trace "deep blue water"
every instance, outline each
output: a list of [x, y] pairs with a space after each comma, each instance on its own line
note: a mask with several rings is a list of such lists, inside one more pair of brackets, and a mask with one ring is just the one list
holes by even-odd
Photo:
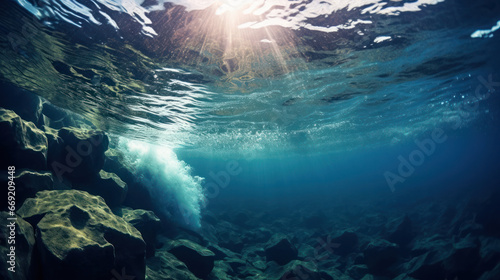
[[[496, 188], [498, 184], [500, 77], [499, 36], [500, 5], [495, 1], [349, 1], [235, 1], [87, 1], [65, 0], [43, 1], [9, 1], [1, 3], [1, 81], [10, 87], [35, 93], [54, 105], [79, 116], [80, 122], [106, 131], [121, 143], [115, 145], [128, 155], [138, 171], [155, 178], [150, 187], [157, 192], [176, 193], [175, 198], [198, 217], [207, 201], [213, 207], [232, 202], [253, 205], [285, 204], [303, 200], [307, 203], [356, 203], [360, 197], [405, 202], [436, 194], [441, 196], [467, 188]], [[130, 141], [136, 146], [147, 146], [150, 152], [131, 151]], [[416, 142], [432, 143], [425, 152]], [[436, 143], [432, 133], [440, 134]]]

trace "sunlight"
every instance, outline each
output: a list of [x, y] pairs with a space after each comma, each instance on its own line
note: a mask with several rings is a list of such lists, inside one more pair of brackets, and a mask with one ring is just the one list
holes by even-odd
[[[229, 0], [215, 2], [202, 16], [202, 20], [190, 23], [184, 27], [191, 36], [185, 35], [181, 38], [191, 38], [185, 44], [183, 50], [198, 50], [199, 55], [209, 59], [212, 65], [217, 65], [224, 75], [223, 83], [233, 85], [235, 89], [240, 89], [251, 83], [255, 79], [271, 77], [291, 72], [289, 64], [299, 63], [303, 67], [303, 62], [300, 57], [297, 47], [299, 40], [291, 30], [282, 28], [278, 26], [269, 26], [261, 28], [249, 28], [249, 24], [263, 20], [266, 16], [253, 13], [262, 3], [248, 0], [229, 1]], [[197, 65], [207, 64], [203, 62], [198, 60]]]
[[251, 4], [255, 2], [256, 1], [244, 0], [233, 0], [235, 1], [228, 0], [224, 0], [222, 1], [218, 1], [219, 7], [216, 12], [216, 15], [221, 15], [225, 13], [229, 13], [242, 10]]

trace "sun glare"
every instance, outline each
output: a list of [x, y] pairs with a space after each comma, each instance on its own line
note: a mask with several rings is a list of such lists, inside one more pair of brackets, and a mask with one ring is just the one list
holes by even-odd
[[256, 1], [242, 0], [237, 0], [233, 1], [229, 0], [225, 0], [223, 1], [218, 1], [219, 6], [220, 5], [216, 11], [216, 15], [221, 15], [227, 13], [231, 13], [237, 11], [241, 11], [251, 5], [251, 3], [255, 2]]

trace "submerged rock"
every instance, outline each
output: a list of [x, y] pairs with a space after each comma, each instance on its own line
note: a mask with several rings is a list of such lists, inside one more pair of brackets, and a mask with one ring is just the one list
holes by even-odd
[[496, 215], [491, 213], [500, 213], [500, 192], [495, 192], [485, 201], [481, 205], [476, 218], [476, 222], [483, 226], [487, 234], [493, 235], [499, 238], [500, 234], [500, 219]]
[[406, 264], [408, 275], [417, 279], [430, 279], [428, 280], [437, 279], [445, 279], [445, 272], [442, 264], [447, 255], [446, 253], [442, 254], [436, 250], [431, 252], [427, 252], [424, 254], [414, 258], [408, 263]]
[[38, 172], [27, 170], [22, 170], [18, 175], [17, 173], [15, 180], [16, 184], [16, 188], [19, 192], [16, 196], [17, 203], [20, 205], [24, 202], [25, 198], [31, 197], [35, 197], [36, 193], [43, 190], [49, 190], [53, 189], [53, 180], [51, 172]]
[[297, 248], [293, 245], [285, 235], [281, 234], [275, 234], [268, 242], [265, 247], [266, 261], [275, 261], [279, 265], [285, 265], [298, 257], [298, 252]]
[[496, 279], [500, 279], [500, 262], [495, 268], [490, 271], [488, 271], [484, 273], [483, 274], [479, 280], [487, 280]]
[[64, 127], [57, 132], [57, 137], [51, 136], [48, 155], [48, 164], [51, 170], [59, 181], [63, 181], [63, 179], [68, 179], [71, 183], [76, 182], [82, 184], [89, 184], [93, 182], [98, 175], [104, 164], [105, 157], [104, 154], [108, 147], [109, 139], [103, 132], [99, 131]]
[[102, 197], [105, 201], [109, 207], [116, 207], [121, 205], [125, 198], [127, 193], [128, 188], [127, 184], [120, 179], [117, 175], [113, 173], [109, 173], [101, 170], [95, 178], [89, 183], [84, 184], [78, 183], [73, 183], [73, 188], [76, 189], [86, 191], [94, 195], [98, 195]]
[[[0, 107], [2, 107], [13, 111], [23, 119], [23, 120], [34, 123], [39, 129], [43, 124], [43, 117], [42, 113], [43, 103], [40, 97], [33, 93], [18, 89], [10, 88], [7, 85], [9, 92], [8, 94], [0, 94]], [[6, 90], [5, 85], [2, 84], [2, 90]]]
[[221, 247], [215, 244], [211, 244], [206, 247], [215, 254], [215, 260], [222, 260], [225, 258], [230, 257], [234, 257], [236, 254], [233, 252], [227, 249]]
[[[33, 229], [31, 225], [20, 217], [16, 216], [12, 216], [7, 212], [0, 212], [0, 219], [5, 223], [0, 228], [0, 236], [3, 236], [0, 240], [0, 260], [2, 264], [0, 267], [0, 278], [7, 280], [18, 280], [33, 279], [31, 272], [31, 268], [32, 254], [35, 243], [35, 238]], [[11, 228], [15, 234], [15, 239], [9, 239]], [[7, 219], [10, 218], [16, 218], [14, 227], [12, 226], [8, 226], [14, 222]], [[15, 246], [15, 250], [11, 252], [10, 248], [13, 244]], [[15, 255], [15, 260], [12, 264], [11, 257]], [[14, 270], [9, 270], [12, 266]], [[10, 240], [15, 240], [15, 243], [14, 243]]]
[[460, 277], [463, 279], [477, 279], [479, 276], [477, 266], [481, 258], [480, 255], [480, 245], [479, 241], [475, 238], [469, 236], [461, 240], [453, 245], [453, 248], [449, 257], [445, 259], [443, 265], [448, 277]]
[[[54, 189], [52, 174], [49, 172], [38, 172], [27, 170], [16, 170], [15, 174], [14, 179], [16, 190], [16, 204], [21, 205], [27, 198], [34, 197], [38, 191], [46, 190], [50, 190]], [[2, 200], [4, 201], [0, 201], [1, 209], [7, 209], [7, 200]], [[7, 182], [5, 177], [3, 180], [0, 180], [0, 184], [7, 186]]]
[[0, 152], [2, 155], [0, 161], [0, 167], [3, 171], [9, 166], [14, 166], [18, 169], [47, 170], [47, 149], [48, 143], [45, 134], [40, 130], [31, 122], [24, 121], [13, 111], [0, 108], [0, 131], [2, 131], [2, 136], [0, 139]]
[[271, 277], [267, 278], [279, 280], [290, 279], [300, 279], [317, 280], [328, 279], [326, 273], [319, 272], [313, 263], [296, 260], [293, 260], [286, 265], [282, 267], [276, 268], [271, 268], [269, 272]]
[[332, 238], [332, 239], [329, 243], [333, 245], [335, 245], [333, 250], [333, 254], [334, 253], [341, 255], [346, 255], [350, 253], [352, 253], [358, 242], [358, 238], [357, 234], [351, 231], [344, 231], [342, 234], [336, 237]]
[[371, 273], [376, 275], [379, 274], [384, 274], [388, 269], [392, 265], [398, 260], [399, 256], [398, 254], [399, 248], [396, 244], [389, 242], [385, 240], [376, 240], [369, 243], [367, 247], [364, 251], [364, 260], [370, 272]]
[[198, 279], [187, 267], [183, 262], [178, 260], [175, 256], [170, 253], [166, 251], [158, 251], [155, 257], [149, 258], [147, 261], [147, 279], [152, 280], [196, 280]]
[[406, 246], [414, 238], [414, 234], [412, 230], [412, 223], [409, 217], [406, 215], [402, 218], [398, 219], [394, 221], [388, 225], [388, 236], [387, 240], [391, 242], [395, 243], [401, 246]]
[[122, 180], [127, 184], [128, 188], [127, 194], [124, 201], [123, 200], [123, 205], [136, 209], [140, 209], [153, 210], [152, 201], [149, 191], [147, 187], [137, 180], [136, 176], [132, 172], [132, 171], [123, 160], [123, 154], [119, 151], [115, 149], [109, 148], [105, 153], [105, 157], [106, 157], [103, 169], [109, 172], [113, 172]]
[[347, 274], [354, 279], [361, 279], [364, 275], [368, 274], [369, 271], [367, 266], [362, 264], [357, 264], [359, 265], [354, 265], [349, 267], [346, 271]]
[[151, 211], [140, 209], [135, 209], [126, 208], [122, 209], [122, 218], [140, 231], [143, 238], [146, 243], [146, 256], [151, 257], [155, 255], [156, 236], [161, 226], [160, 219]]
[[193, 242], [183, 239], [172, 241], [168, 244], [168, 251], [181, 261], [185, 263], [188, 268], [195, 276], [200, 278], [204, 278], [208, 276], [212, 270], [214, 266], [215, 254], [209, 250]]
[[129, 275], [133, 275], [136, 279], [141, 280], [145, 278], [145, 244], [138, 230], [121, 218], [113, 214], [102, 198], [78, 190], [69, 190], [65, 191], [40, 191], [35, 198], [29, 198], [18, 211], [19, 215], [36, 227], [37, 235], [36, 240], [40, 265], [39, 269], [44, 279], [56, 280], [54, 279], [108, 280], [112, 278], [114, 274], [125, 272]]
[[[65, 127], [76, 126], [76, 122], [73, 117], [75, 115], [70, 112], [46, 102], [43, 105], [42, 112], [44, 120], [45, 125], [49, 126], [53, 128], [58, 129]], [[81, 118], [79, 121], [83, 121]]]

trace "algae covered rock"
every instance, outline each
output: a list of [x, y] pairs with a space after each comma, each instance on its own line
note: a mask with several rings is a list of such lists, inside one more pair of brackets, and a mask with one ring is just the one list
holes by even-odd
[[141, 232], [143, 238], [146, 243], [146, 253], [147, 257], [154, 256], [155, 248], [156, 236], [161, 226], [160, 219], [151, 211], [141, 209], [137, 209], [124, 208], [122, 211], [122, 218], [132, 225]]
[[43, 103], [41, 98], [35, 94], [21, 89], [12, 87], [11, 85], [7, 85], [2, 82], [2, 90], [4, 93], [8, 91], [8, 94], [0, 94], [0, 107], [2, 107], [14, 111], [18, 115], [24, 120], [29, 122], [33, 122], [37, 127], [41, 127], [43, 124], [43, 117], [42, 113]]
[[97, 177], [104, 164], [105, 158], [104, 154], [108, 147], [109, 141], [108, 137], [101, 131], [79, 129], [75, 128], [63, 127], [57, 133], [57, 137], [51, 135], [52, 140], [50, 142], [48, 154], [48, 164], [51, 170], [59, 181], [63, 181], [63, 179], [67, 179], [71, 182], [75, 182], [83, 184], [90, 183]]
[[298, 251], [295, 246], [291, 243], [285, 235], [281, 234], [275, 234], [268, 242], [265, 247], [266, 261], [274, 261], [280, 265], [285, 265], [298, 257]]
[[214, 266], [215, 254], [209, 250], [193, 242], [183, 239], [172, 241], [168, 244], [168, 251], [181, 261], [185, 263], [189, 270], [196, 276], [200, 278], [204, 278], [208, 276], [212, 270]]
[[37, 170], [46, 170], [47, 166], [47, 139], [44, 133], [40, 130], [31, 122], [24, 121], [13, 111], [0, 108], [0, 131], [2, 131], [2, 136], [0, 139], [0, 152], [2, 155], [0, 161], [0, 168], [5, 169], [9, 166], [14, 166], [18, 169], [27, 168]]
[[[11, 280], [20, 280], [31, 279], [31, 264], [32, 254], [35, 242], [35, 238], [33, 228], [28, 222], [17, 216], [12, 216], [7, 212], [0, 212], [0, 219], [6, 223], [0, 228], [0, 250], [0, 260], [2, 264], [0, 267], [0, 279]], [[10, 218], [16, 218], [15, 222], [12, 220], [7, 220]], [[14, 238], [10, 238], [12, 232], [14, 234]], [[14, 246], [14, 250], [11, 250], [11, 246]]]
[[75, 189], [86, 191], [91, 194], [101, 196], [109, 207], [116, 207], [120, 205], [124, 200], [126, 196], [128, 188], [128, 185], [119, 178], [116, 174], [108, 172], [101, 170], [95, 178], [91, 182], [85, 183], [74, 182], [72, 186]]
[[[38, 191], [49, 190], [53, 190], [54, 188], [52, 174], [49, 172], [38, 172], [27, 170], [16, 170], [14, 178], [15, 185], [16, 189], [16, 204], [20, 206], [27, 198], [34, 197]], [[6, 200], [1, 202], [0, 201], [0, 206], [7, 202]], [[7, 182], [2, 182], [3, 185], [7, 185]]]
[[153, 210], [151, 195], [147, 187], [139, 181], [125, 161], [123, 153], [116, 149], [110, 148], [105, 153], [106, 158], [105, 163], [103, 169], [109, 172], [113, 172], [126, 183], [128, 187], [127, 194], [124, 201], [123, 200], [123, 205], [131, 207], [131, 208], [140, 209]]
[[186, 265], [182, 262], [178, 260], [175, 256], [166, 251], [158, 251], [155, 257], [149, 258], [147, 261], [147, 272], [146, 272], [148, 279], [153, 280], [195, 280], [199, 279], [190, 272]]
[[121, 218], [113, 214], [102, 198], [78, 190], [67, 190], [65, 191], [40, 191], [35, 198], [27, 199], [23, 205], [18, 211], [19, 215], [36, 227], [37, 235], [36, 240], [40, 263], [40, 271], [44, 279], [82, 279], [107, 280], [112, 279], [114, 274], [126, 273], [133, 276], [137, 279], [145, 279], [145, 244], [138, 230]]

